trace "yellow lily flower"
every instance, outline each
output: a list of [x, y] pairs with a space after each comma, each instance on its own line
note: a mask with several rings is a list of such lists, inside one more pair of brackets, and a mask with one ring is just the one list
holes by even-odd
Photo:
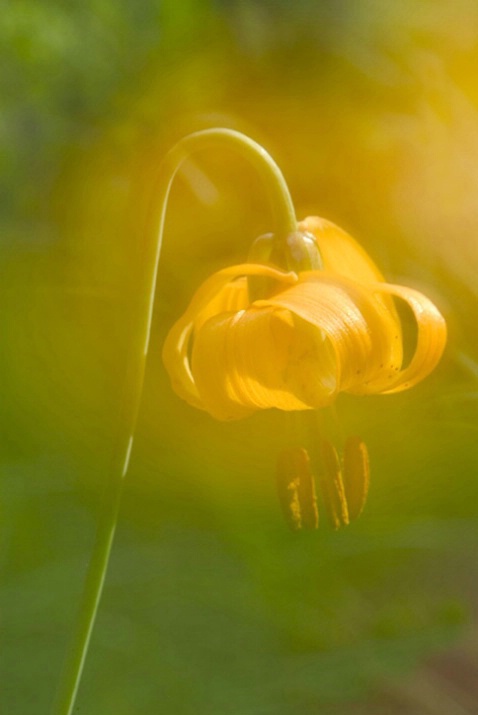
[[[239, 419], [261, 409], [272, 408], [289, 411], [317, 409], [330, 405], [341, 391], [357, 395], [394, 393], [413, 387], [434, 369], [441, 357], [446, 343], [446, 323], [433, 302], [416, 290], [386, 283], [377, 267], [363, 249], [346, 233], [330, 222], [313, 216], [298, 224], [299, 231], [314, 237], [323, 261], [323, 269], [287, 272], [269, 265], [247, 263], [218, 271], [199, 288], [185, 313], [172, 328], [164, 344], [163, 359], [176, 393], [190, 404], [221, 420]], [[393, 303], [393, 297], [404, 301], [412, 311], [417, 325], [417, 336], [414, 354], [408, 364], [404, 366], [401, 323]], [[266, 297], [250, 300], [248, 280], [251, 276], [272, 279], [273, 291]]]
[[[236, 420], [263, 409], [274, 408], [290, 412], [319, 410], [332, 404], [341, 391], [357, 395], [394, 393], [413, 387], [433, 370], [440, 359], [446, 343], [446, 323], [437, 308], [427, 297], [414, 289], [388, 284], [368, 254], [343, 230], [322, 218], [310, 217], [297, 224], [289, 191], [278, 167], [260, 145], [234, 131], [214, 128], [188, 136], [169, 156], [172, 175], [188, 151], [203, 147], [211, 141], [221, 141], [233, 146], [257, 168], [264, 180], [275, 216], [276, 233], [255, 240], [249, 262], [218, 271], [201, 285], [186, 311], [169, 332], [163, 350], [163, 360], [176, 393], [194, 407], [204, 410], [218, 420]], [[340, 451], [317, 429], [312, 463], [308, 450], [294, 443], [285, 446], [278, 458], [277, 479], [280, 502], [286, 518], [293, 529], [317, 527], [319, 509], [313, 468], [318, 468], [319, 496], [334, 528], [347, 524], [361, 513], [367, 496], [370, 470], [367, 447], [359, 437], [349, 436]], [[405, 302], [416, 319], [416, 342], [412, 358], [405, 361], [401, 321], [393, 299]], [[171, 178], [167, 179], [164, 194], [167, 199]]]
[[[386, 283], [378, 268], [362, 248], [343, 230], [325, 219], [310, 217], [298, 224], [299, 235], [315, 242], [322, 265], [320, 270], [295, 270], [287, 272], [271, 265], [248, 263], [218, 271], [199, 288], [185, 313], [171, 329], [163, 348], [163, 360], [177, 394], [193, 406], [204, 410], [219, 420], [239, 419], [261, 409], [274, 408], [286, 411], [314, 410], [330, 406], [341, 391], [359, 395], [396, 393], [410, 388], [427, 376], [438, 364], [446, 343], [446, 324], [440, 312], [428, 298], [416, 290]], [[342, 458], [328, 439], [319, 440], [321, 498], [334, 529], [346, 525], [361, 513], [367, 496], [369, 484], [369, 460], [366, 445], [357, 437], [349, 437], [345, 442]], [[285, 517], [292, 529], [317, 528], [319, 515], [313, 474], [308, 451], [302, 447], [292, 446], [283, 450], [278, 458], [277, 479], [279, 498]], [[408, 364], [404, 364], [401, 322], [392, 298], [404, 301], [412, 311], [417, 327], [415, 351]], [[260, 278], [262, 282], [261, 297], [252, 297]]]

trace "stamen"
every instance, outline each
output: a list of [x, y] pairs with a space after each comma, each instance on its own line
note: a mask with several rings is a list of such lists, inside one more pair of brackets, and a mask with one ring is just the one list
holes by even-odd
[[277, 481], [278, 495], [285, 518], [291, 529], [295, 531], [302, 529], [317, 529], [319, 520], [315, 485], [310, 465], [310, 461], [307, 451], [302, 448], [290, 448], [282, 451], [279, 455], [277, 473]]
[[337, 451], [329, 440], [322, 440], [321, 450], [324, 469], [324, 473], [320, 481], [321, 485], [321, 492], [328, 516], [334, 528], [338, 530], [341, 526], [348, 525], [350, 520], [347, 502], [342, 478], [341, 467]]
[[368, 452], [366, 445], [358, 436], [352, 436], [347, 439], [344, 446], [343, 469], [343, 479], [350, 520], [357, 518], [362, 511], [365, 504], [369, 488], [370, 478], [370, 468]]
[[[319, 481], [321, 497], [331, 525], [336, 530], [347, 525], [361, 514], [367, 498], [370, 479], [370, 471], [368, 453], [365, 443], [357, 435], [346, 439], [342, 460], [331, 440], [323, 439], [320, 445], [322, 465], [322, 473]], [[302, 448], [289, 448], [281, 452], [278, 462], [277, 479], [278, 495], [285, 518], [291, 529], [295, 531], [303, 529], [317, 529], [319, 520], [316, 490], [308, 452]]]

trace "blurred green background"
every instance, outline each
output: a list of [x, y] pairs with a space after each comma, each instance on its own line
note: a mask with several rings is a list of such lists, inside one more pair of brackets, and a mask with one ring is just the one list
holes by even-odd
[[288, 437], [289, 420], [273, 412], [224, 425], [182, 403], [170, 389], [160, 358], [165, 333], [186, 306], [195, 287], [215, 269], [245, 259], [251, 240], [271, 227], [269, 209], [258, 178], [234, 155], [199, 156], [177, 180], [171, 196], [143, 405], [110, 568], [78, 700], [78, 711], [87, 715], [157, 713], [225, 715], [406, 714], [464, 715], [478, 711], [477, 566], [478, 525], [477, 434], [478, 371], [477, 298], [478, 240], [478, 6], [470, 0], [341, 1], [149, 0], [4, 0], [0, 4], [1, 395], [0, 428], [1, 599], [0, 710], [11, 715], [49, 712], [70, 639], [97, 523], [100, 500], [112, 451], [127, 355], [135, 272], [154, 196], [156, 169], [166, 150], [187, 132], [220, 124], [246, 132], [269, 149], [287, 178], [299, 217], [319, 214], [336, 222], [361, 241], [390, 281], [418, 287], [437, 302], [449, 324], [449, 347], [437, 372], [408, 394], [369, 398], [340, 397], [337, 406], [344, 434], [359, 433], [368, 444], [372, 463], [372, 488], [364, 516], [344, 531], [291, 534], [281, 519], [273, 480], [277, 453]]

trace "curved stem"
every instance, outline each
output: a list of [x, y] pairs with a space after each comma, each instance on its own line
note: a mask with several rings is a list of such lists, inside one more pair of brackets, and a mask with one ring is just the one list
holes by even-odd
[[221, 145], [233, 148], [252, 163], [261, 175], [268, 190], [275, 223], [276, 233], [286, 235], [295, 231], [297, 227], [293, 206], [285, 180], [276, 164], [262, 147], [247, 137], [235, 131], [226, 129], [209, 129], [192, 134], [184, 138], [170, 150], [160, 168], [157, 192], [159, 211], [153, 218], [154, 224], [160, 228], [151, 240], [147, 237], [142, 256], [144, 274], [138, 306], [138, 320], [133, 329], [131, 344], [132, 353], [127, 370], [119, 417], [119, 427], [92, 556], [89, 564], [76, 631], [59, 690], [54, 711], [57, 715], [71, 715], [74, 705], [103, 587], [117, 521], [124, 477], [127, 473], [142, 394], [151, 327], [158, 269], [167, 204], [172, 182], [183, 161], [194, 152], [214, 148]]
[[[167, 196], [174, 176], [182, 161], [197, 151], [216, 149], [222, 145], [227, 149], [235, 151], [251, 163], [261, 177], [268, 192], [272, 212], [275, 225], [273, 227], [274, 233], [281, 237], [297, 231], [297, 222], [294, 208], [288, 187], [280, 169], [265, 149], [255, 141], [236, 131], [222, 128], [214, 128], [201, 131], [188, 135], [172, 148], [166, 156], [164, 164], [170, 167], [171, 173], [169, 182], [165, 182], [160, 190]], [[164, 210], [161, 218], [164, 220]]]

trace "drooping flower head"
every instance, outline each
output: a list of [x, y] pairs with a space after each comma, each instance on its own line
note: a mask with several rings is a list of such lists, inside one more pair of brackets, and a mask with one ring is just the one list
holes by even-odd
[[[416, 290], [386, 283], [375, 264], [353, 239], [332, 223], [318, 218], [308, 218], [299, 225], [299, 230], [314, 236], [323, 261], [323, 269], [295, 272], [253, 263], [239, 265], [217, 272], [204, 283], [194, 296], [186, 312], [171, 329], [164, 347], [163, 358], [174, 388], [181, 398], [221, 420], [239, 419], [260, 409], [303, 410], [321, 408], [331, 404], [341, 391], [358, 395], [394, 393], [410, 388], [429, 374], [440, 360], [446, 340], [445, 320], [431, 301]], [[417, 325], [417, 340], [414, 354], [408, 365], [404, 366], [401, 322], [393, 303], [392, 297], [405, 301], [413, 312]], [[272, 278], [271, 295], [251, 300], [249, 277]]]
[[[311, 217], [298, 224], [298, 234], [289, 238], [289, 266], [283, 267], [253, 262], [227, 268], [214, 274], [197, 291], [185, 313], [171, 329], [164, 346], [163, 359], [175, 390], [180, 397], [220, 420], [236, 420], [268, 407], [291, 411], [320, 409], [331, 405], [340, 392], [362, 395], [395, 393], [411, 388], [428, 375], [440, 360], [446, 341], [446, 326], [442, 315], [428, 298], [416, 290], [386, 283], [378, 268], [357, 242], [337, 226], [323, 219]], [[325, 440], [322, 445], [324, 467], [329, 476], [324, 493], [333, 524], [338, 527], [360, 513], [368, 486], [368, 458], [364, 443], [353, 439], [346, 444], [342, 467], [335, 447]], [[300, 500], [305, 484], [311, 484], [309, 460], [306, 450], [291, 449], [279, 458], [279, 478], [284, 485], [280, 492], [294, 529], [309, 524], [315, 511], [315, 491], [306, 487], [307, 496]], [[407, 304], [415, 317], [417, 332], [414, 354], [405, 365], [401, 321], [393, 300], [399, 299]], [[303, 241], [316, 246], [321, 268], [300, 270]], [[297, 270], [286, 270], [294, 261], [295, 248]]]
[[[204, 410], [218, 420], [236, 420], [268, 408], [312, 414], [333, 404], [341, 391], [356, 395], [389, 394], [411, 388], [429, 374], [440, 360], [446, 341], [446, 325], [439, 311], [427, 297], [415, 290], [386, 283], [380, 271], [361, 246], [344, 231], [324, 219], [310, 217], [297, 224], [292, 200], [280, 169], [262, 147], [244, 135], [229, 129], [209, 129], [188, 136], [172, 149], [164, 163], [169, 172], [162, 187], [166, 200], [174, 173], [189, 152], [219, 143], [236, 150], [259, 171], [269, 195], [276, 232], [255, 240], [247, 262], [218, 271], [200, 286], [183, 316], [173, 325], [164, 344], [163, 359], [176, 393], [194, 407]], [[321, 435], [319, 475], [321, 499], [335, 529], [360, 514], [368, 493], [369, 463], [366, 445], [357, 437], [348, 438], [339, 453], [331, 440]], [[280, 453], [277, 468], [279, 496], [286, 517], [293, 529], [317, 527], [318, 511], [313, 470], [309, 453], [302, 445], [292, 444]], [[405, 360], [401, 320], [395, 304], [396, 298], [408, 305], [416, 321], [416, 343], [411, 360]], [[165, 201], [160, 222], [160, 236], [164, 225]]]

